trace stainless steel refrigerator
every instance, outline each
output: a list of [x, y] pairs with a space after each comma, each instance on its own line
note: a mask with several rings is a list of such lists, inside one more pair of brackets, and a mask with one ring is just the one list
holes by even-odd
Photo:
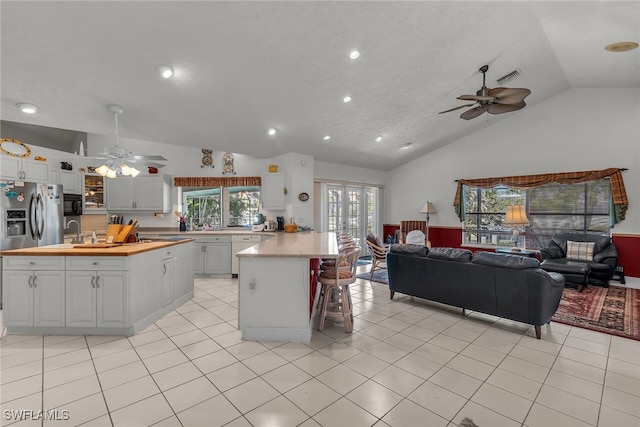
[[[64, 237], [63, 199], [62, 185], [57, 185], [11, 181], [0, 181], [0, 195], [2, 214], [2, 231], [1, 250], [7, 250], [50, 245], [63, 243]], [[0, 309], [2, 300], [2, 281], [0, 268]]]

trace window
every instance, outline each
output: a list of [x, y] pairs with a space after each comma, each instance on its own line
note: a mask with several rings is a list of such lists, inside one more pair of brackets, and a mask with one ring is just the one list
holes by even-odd
[[511, 189], [505, 186], [501, 186], [489, 189], [465, 187], [465, 204], [466, 218], [464, 224], [464, 234], [463, 243], [472, 243], [491, 244], [503, 246], [513, 245], [512, 228], [503, 226], [505, 218], [506, 206], [514, 204], [522, 204], [525, 196], [524, 191]]
[[221, 187], [190, 189], [183, 189], [183, 204], [185, 208], [188, 229], [193, 230], [208, 226], [213, 228], [234, 227], [250, 227], [259, 211], [260, 191], [259, 187], [236, 186], [238, 187]]
[[577, 184], [551, 184], [526, 190], [515, 190], [503, 185], [489, 189], [465, 187], [465, 218], [463, 234], [463, 243], [476, 243], [509, 246], [513, 245], [512, 236], [513, 228], [503, 226], [506, 206], [516, 204], [525, 204], [530, 225], [522, 230], [518, 245], [534, 249], [544, 247], [555, 233], [566, 231], [591, 232], [609, 232], [610, 216], [610, 184], [608, 178]]

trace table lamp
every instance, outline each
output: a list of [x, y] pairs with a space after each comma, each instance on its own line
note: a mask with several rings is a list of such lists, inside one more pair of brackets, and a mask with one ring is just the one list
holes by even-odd
[[429, 226], [430, 214], [434, 213], [438, 213], [437, 212], [434, 206], [430, 201], [426, 201], [422, 207], [420, 213], [425, 213], [426, 215], [426, 236], [425, 241], [429, 242]]
[[504, 225], [513, 227], [514, 251], [519, 251], [518, 245], [519, 233], [519, 227], [525, 227], [529, 225], [529, 221], [526, 214], [525, 205], [512, 205], [506, 207], [506, 214], [505, 218]]

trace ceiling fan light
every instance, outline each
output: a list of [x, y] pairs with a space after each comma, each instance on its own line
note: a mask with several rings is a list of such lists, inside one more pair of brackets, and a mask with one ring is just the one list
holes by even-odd
[[130, 167], [130, 173], [131, 177], [135, 177], [139, 175], [140, 173], [141, 172], [134, 167]]
[[170, 78], [174, 75], [174, 71], [172, 66], [166, 65], [158, 65], [156, 68], [157, 73], [162, 77], [166, 79]]
[[105, 176], [108, 178], [112, 178], [110, 179], [116, 178], [117, 174], [115, 168], [109, 168]]
[[123, 163], [122, 163], [120, 167], [122, 175], [128, 176], [129, 174], [130, 176], [132, 172], [130, 167], [127, 164]]
[[99, 167], [95, 169], [96, 173], [104, 177], [107, 173], [109, 171], [109, 167], [106, 165], [104, 164]]
[[20, 103], [16, 104], [17, 108], [24, 113], [29, 114], [33, 114], [37, 112], [37, 108], [35, 105], [27, 103]]

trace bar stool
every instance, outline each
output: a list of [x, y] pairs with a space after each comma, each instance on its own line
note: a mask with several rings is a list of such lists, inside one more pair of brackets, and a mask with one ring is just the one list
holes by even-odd
[[355, 248], [350, 251], [340, 255], [336, 260], [336, 267], [323, 269], [318, 278], [318, 282], [322, 284], [323, 298], [318, 321], [318, 330], [323, 331], [326, 317], [344, 322], [345, 332], [351, 333], [353, 329], [352, 303], [349, 288], [349, 284], [354, 283], [356, 279], [356, 268], [360, 252], [360, 248]]

